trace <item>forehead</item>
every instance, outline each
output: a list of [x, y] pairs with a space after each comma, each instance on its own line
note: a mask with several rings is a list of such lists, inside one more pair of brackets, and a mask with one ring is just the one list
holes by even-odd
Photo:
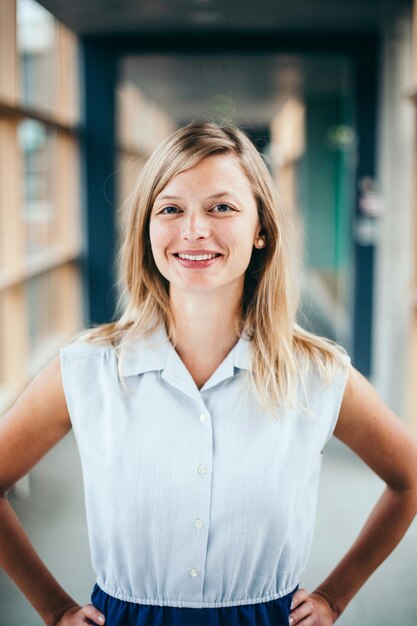
[[187, 193], [187, 191], [201, 190], [204, 191], [207, 189], [213, 193], [227, 191], [243, 194], [252, 193], [250, 182], [243, 169], [237, 157], [232, 154], [217, 154], [206, 157], [194, 166], [174, 176], [166, 185], [158, 196], [162, 195], [178, 193]]

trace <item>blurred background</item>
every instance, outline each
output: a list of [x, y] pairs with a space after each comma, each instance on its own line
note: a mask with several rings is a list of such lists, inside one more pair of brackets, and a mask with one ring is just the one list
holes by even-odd
[[[299, 255], [305, 265], [300, 324], [345, 345], [354, 363], [417, 437], [417, 209], [415, 180], [417, 77], [416, 51], [417, 29], [412, 0], [298, 0], [263, 0], [253, 3], [242, 0], [70, 0], [0, 0], [0, 414], [4, 414], [37, 372], [55, 356], [60, 346], [81, 328], [113, 319], [117, 296], [113, 254], [124, 225], [125, 206], [144, 161], [160, 141], [178, 127], [198, 118], [236, 124], [245, 130], [263, 154], [299, 235]], [[89, 557], [80, 468], [75, 441], [71, 433], [13, 488], [9, 498], [39, 552], [64, 586], [81, 602], [87, 602], [94, 583]], [[352, 542], [383, 486], [345, 447], [333, 440], [325, 456], [316, 535], [305, 585], [316, 585]], [[340, 619], [341, 626], [417, 625], [417, 527], [414, 523], [402, 544], [360, 592]], [[0, 625], [41, 625], [42, 621], [5, 575], [0, 573]]]

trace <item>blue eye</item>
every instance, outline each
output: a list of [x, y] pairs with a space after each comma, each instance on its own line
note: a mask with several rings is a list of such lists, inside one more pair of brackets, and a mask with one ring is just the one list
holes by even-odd
[[[176, 207], [172, 206], [168, 206], [161, 210], [160, 213], [162, 214], [167, 211], [168, 212], [164, 214], [172, 214], [173, 212], [179, 210]], [[171, 209], [173, 209], [173, 211], [168, 211]]]
[[[233, 211], [233, 210], [229, 205], [225, 204], [219, 204], [215, 206], [213, 210], [215, 209], [219, 209], [220, 208], [221, 210], [217, 211], [222, 213], [227, 211], [228, 210]], [[225, 209], [227, 209], [226, 210], [222, 210]]]

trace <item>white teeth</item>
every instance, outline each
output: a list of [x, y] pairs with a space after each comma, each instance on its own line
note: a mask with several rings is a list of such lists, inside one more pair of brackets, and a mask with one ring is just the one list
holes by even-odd
[[184, 254], [178, 254], [179, 258], [194, 261], [209, 260], [215, 258], [216, 255], [214, 254], [197, 255], [195, 256]]

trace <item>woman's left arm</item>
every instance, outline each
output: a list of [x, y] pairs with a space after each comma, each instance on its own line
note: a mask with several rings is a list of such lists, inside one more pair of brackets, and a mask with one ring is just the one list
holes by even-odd
[[336, 620], [356, 593], [378, 566], [384, 561], [397, 545], [405, 533], [417, 512], [417, 444], [404, 424], [384, 403], [372, 386], [360, 372], [352, 367], [347, 382], [334, 435], [348, 446], [386, 483], [386, 487], [355, 542], [329, 576], [311, 593], [300, 589], [294, 596], [290, 624], [304, 626], [328, 626]]

